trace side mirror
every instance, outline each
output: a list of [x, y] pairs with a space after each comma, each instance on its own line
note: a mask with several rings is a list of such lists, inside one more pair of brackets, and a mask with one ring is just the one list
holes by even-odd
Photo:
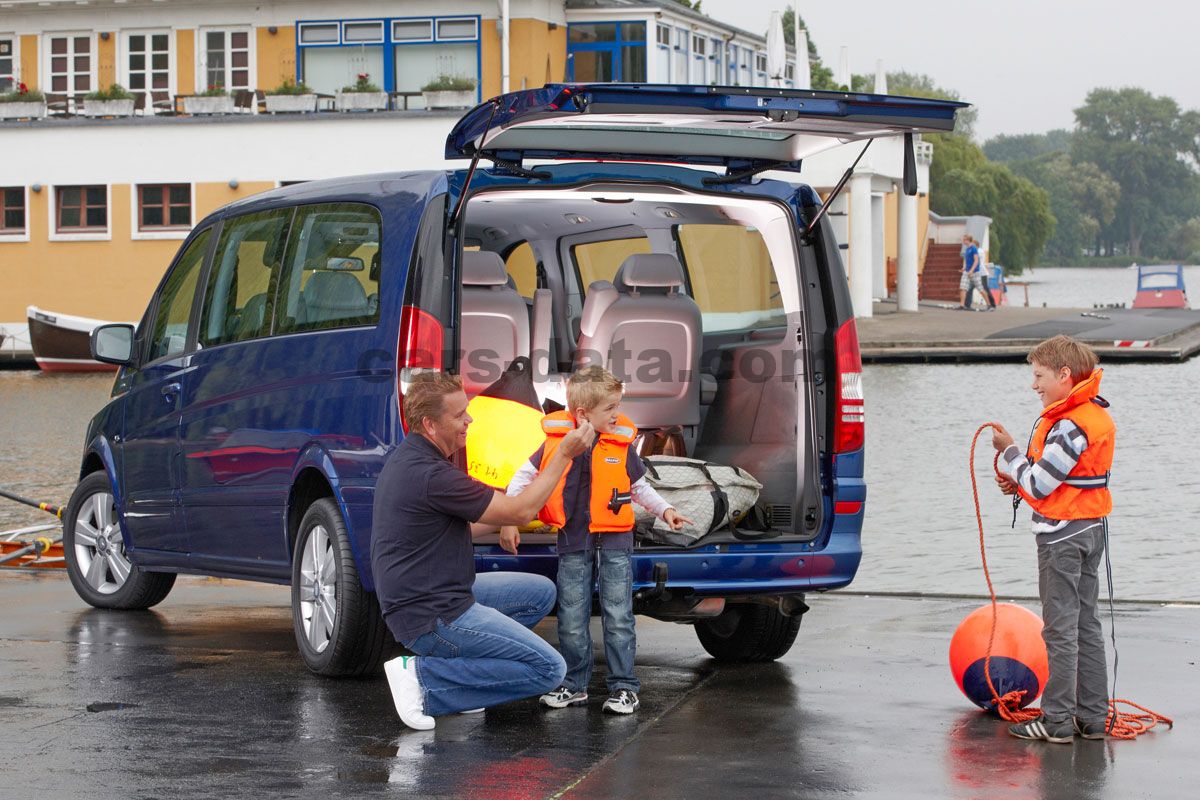
[[918, 190], [918, 186], [913, 133], [904, 133], [904, 145], [902, 187], [904, 194], [908, 196], [915, 196]]
[[127, 324], [106, 324], [97, 327], [92, 332], [90, 339], [90, 348], [92, 356], [96, 361], [124, 366], [132, 365], [134, 326]]

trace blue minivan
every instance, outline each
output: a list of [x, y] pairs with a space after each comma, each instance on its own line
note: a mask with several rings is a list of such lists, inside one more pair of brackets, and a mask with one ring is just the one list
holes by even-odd
[[[905, 135], [905, 191], [916, 192], [912, 133], [952, 130], [958, 102], [758, 88], [600, 84], [554, 85], [502, 95], [469, 111], [449, 133], [445, 155], [467, 162], [461, 170], [377, 174], [293, 185], [227, 205], [201, 221], [182, 245], [138, 326], [104, 325], [92, 333], [93, 356], [120, 366], [110, 401], [89, 425], [77, 487], [63, 520], [69, 578], [84, 601], [101, 608], [144, 609], [164, 600], [180, 572], [290, 584], [297, 645], [306, 666], [322, 675], [357, 675], [375, 670], [393, 646], [373, 593], [369, 554], [374, 483], [388, 454], [406, 435], [400, 402], [408, 379], [421, 369], [455, 371], [474, 395], [521, 357], [529, 358], [539, 400], [562, 400], [566, 376], [580, 364], [598, 360], [627, 382], [623, 410], [648, 436], [679, 442], [688, 456], [743, 468], [763, 484], [754, 527], [726, 526], [687, 548], [640, 542], [634, 555], [635, 609], [652, 617], [694, 624], [701, 645], [719, 660], [769, 660], [785, 654], [797, 636], [806, 593], [847, 586], [859, 565], [864, 504], [861, 364], [845, 271], [820, 196], [805, 184], [759, 176], [767, 170], [799, 172], [803, 158], [839, 143]], [[476, 541], [476, 568], [556, 574], [553, 537], [529, 535], [515, 557], [487, 538]]]

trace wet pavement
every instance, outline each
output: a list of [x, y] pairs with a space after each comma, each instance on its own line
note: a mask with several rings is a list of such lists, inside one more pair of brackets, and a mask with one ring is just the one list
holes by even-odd
[[[1, 798], [320, 797], [571, 798], [1068, 798], [1195, 797], [1200, 741], [1193, 722], [1200, 711], [1196, 638], [1200, 607], [1120, 604], [1116, 617], [1120, 655], [1119, 694], [1175, 718], [1175, 730], [1160, 729], [1134, 742], [1077, 740], [1072, 746], [1025, 742], [1005, 736], [1002, 724], [974, 710], [957, 690], [945, 661], [949, 638], [960, 619], [982, 601], [838, 594], [814, 597], [794, 649], [779, 663], [720, 667], [705, 655], [690, 628], [639, 618], [638, 672], [643, 683], [641, 712], [627, 719], [600, 714], [601, 670], [589, 706], [547, 713], [528, 700], [473, 715], [441, 718], [434, 733], [406, 731], [394, 715], [383, 678], [338, 681], [318, 678], [304, 670], [295, 652], [285, 587], [183, 577], [165, 602], [150, 612], [106, 612], [83, 607], [63, 575], [0, 574], [0, 727], [5, 755], [0, 772]], [[538, 630], [553, 641], [553, 620]]]

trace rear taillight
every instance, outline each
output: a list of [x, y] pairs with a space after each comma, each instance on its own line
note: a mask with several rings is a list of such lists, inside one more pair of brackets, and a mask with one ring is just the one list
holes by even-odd
[[837, 454], [862, 449], [864, 442], [864, 402], [861, 358], [855, 322], [853, 318], [843, 324], [838, 330], [835, 337], [835, 345], [837, 369], [836, 400], [833, 449]]
[[398, 388], [397, 397], [402, 425], [406, 433], [408, 429], [403, 416], [403, 396], [412, 375], [425, 371], [441, 371], [443, 364], [443, 348], [444, 330], [440, 321], [432, 315], [414, 306], [403, 306], [398, 340], [397, 367]]

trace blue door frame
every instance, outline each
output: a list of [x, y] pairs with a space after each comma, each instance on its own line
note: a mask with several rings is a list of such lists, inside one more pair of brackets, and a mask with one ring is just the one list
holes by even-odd
[[[624, 46], [640, 46], [646, 53], [644, 60], [648, 59], [647, 40], [645, 30], [647, 26], [643, 20], [625, 20], [626, 24], [638, 23], [642, 25], [643, 34], [640, 39], [622, 39], [622, 21], [608, 21], [568, 23], [567, 82], [576, 81], [574, 54], [578, 52], [610, 52], [613, 67], [612, 82], [645, 82], [646, 75], [636, 78], [624, 76], [621, 51]], [[614, 25], [616, 37], [614, 41], [583, 44], [574, 44], [570, 42], [570, 28], [585, 25]]]

